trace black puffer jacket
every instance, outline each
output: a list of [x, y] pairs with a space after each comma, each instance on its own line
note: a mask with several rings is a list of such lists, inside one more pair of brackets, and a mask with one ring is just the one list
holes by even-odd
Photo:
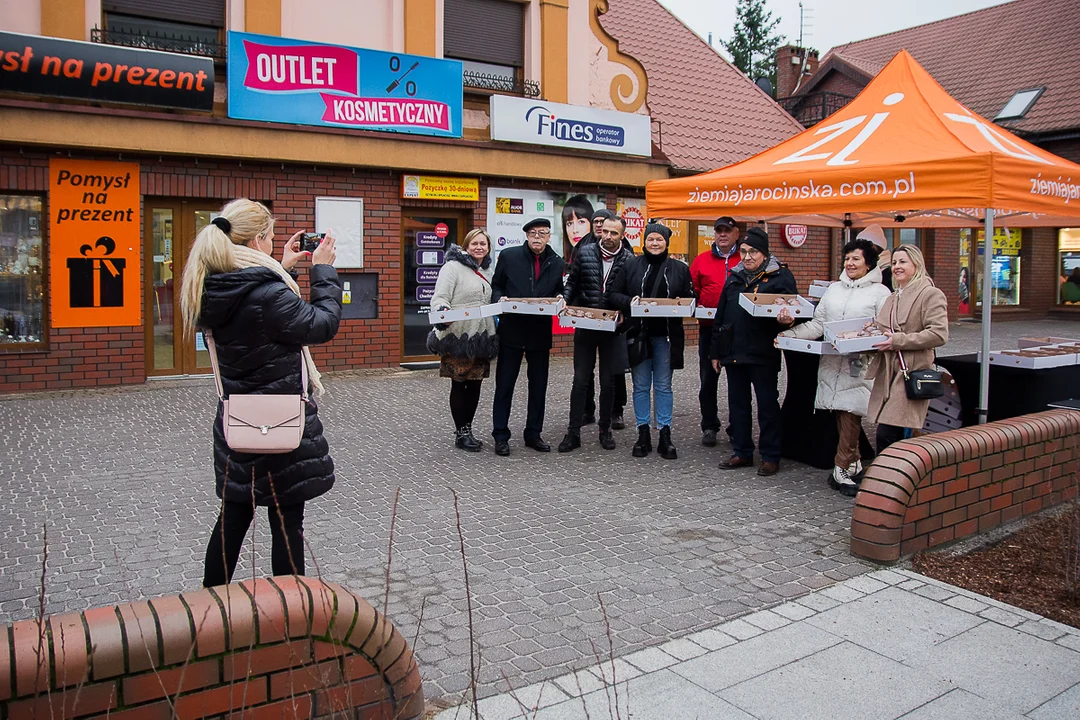
[[774, 338], [785, 328], [774, 317], [754, 317], [739, 305], [739, 294], [746, 293], [797, 294], [796, 280], [787, 266], [780, 263], [773, 255], [767, 259], [764, 272], [748, 273], [741, 263], [730, 271], [718, 302], [714, 323], [710, 357], [721, 361], [722, 365], [746, 364], [769, 365], [779, 370], [782, 358], [781, 351], [773, 346]]
[[[654, 327], [647, 327], [645, 318], [631, 318], [631, 301], [634, 296], [641, 297], [646, 295], [645, 277], [651, 266], [643, 255], [633, 257], [626, 264], [616, 280], [614, 286], [609, 285], [609, 297], [614, 306], [627, 317], [625, 331], [629, 337], [638, 332], [644, 331], [651, 335], [666, 335], [670, 342], [671, 366], [673, 370], [682, 369], [684, 365], [685, 336], [682, 317], [648, 320]], [[660, 267], [664, 277], [656, 286], [658, 294], [648, 297], [683, 298], [693, 298], [694, 294], [688, 265], [670, 257]], [[654, 331], [659, 325], [659, 333]]]
[[607, 281], [605, 291], [603, 262], [599, 243], [592, 243], [583, 247], [579, 245], [575, 253], [574, 261], [570, 267], [563, 294], [566, 304], [574, 306], [607, 309], [614, 309], [607, 296], [626, 262], [633, 258], [634, 254], [624, 246], [615, 256]]
[[[563, 282], [564, 262], [551, 247], [546, 247], [540, 255], [540, 275], [536, 278], [534, 262], [535, 255], [526, 244], [504, 250], [499, 254], [492, 281], [492, 301], [496, 302], [503, 297], [557, 297], [563, 293]], [[550, 317], [539, 315], [508, 314], [500, 315], [497, 332], [501, 346], [531, 350], [551, 349], [552, 344], [552, 323]]]
[[[336, 335], [341, 317], [341, 287], [335, 268], [320, 263], [311, 267], [311, 304], [298, 297], [273, 270], [259, 267], [208, 276], [205, 282], [199, 326], [212, 331], [216, 345], [225, 394], [289, 394], [301, 392], [301, 346], [328, 342]], [[235, 452], [226, 446], [222, 426], [222, 410], [220, 402], [213, 431], [217, 495], [227, 501], [271, 505], [275, 495], [280, 506], [309, 500], [329, 490], [334, 483], [334, 467], [314, 400], [309, 401], [301, 444], [293, 453], [256, 455]]]

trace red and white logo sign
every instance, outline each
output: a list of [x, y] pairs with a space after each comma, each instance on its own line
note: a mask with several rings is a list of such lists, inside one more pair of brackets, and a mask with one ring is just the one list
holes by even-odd
[[634, 246], [640, 246], [642, 239], [642, 234], [646, 224], [646, 220], [639, 207], [632, 206], [624, 206], [622, 216], [626, 226], [625, 238]]
[[805, 244], [808, 237], [808, 227], [804, 225], [784, 225], [783, 236], [790, 247], [794, 248], [798, 248]]
[[441, 222], [435, 225], [434, 231], [437, 237], [442, 238], [446, 238], [449, 233], [449, 229], [445, 223], [441, 223]]

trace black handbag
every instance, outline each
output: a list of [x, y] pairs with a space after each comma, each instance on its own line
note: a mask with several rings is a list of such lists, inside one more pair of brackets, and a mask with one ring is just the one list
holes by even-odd
[[[941, 370], [928, 369], [909, 371], [903, 356], [903, 352], [898, 350], [897, 352], [904, 377], [904, 384], [907, 397], [912, 400], [927, 400], [942, 397], [945, 391]], [[894, 303], [890, 320], [892, 332], [896, 332], [895, 325], [896, 303]]]
[[631, 369], [649, 358], [649, 347], [648, 336], [642, 324], [638, 321], [633, 329], [628, 330], [625, 337], [626, 341], [627, 351], [628, 367]]

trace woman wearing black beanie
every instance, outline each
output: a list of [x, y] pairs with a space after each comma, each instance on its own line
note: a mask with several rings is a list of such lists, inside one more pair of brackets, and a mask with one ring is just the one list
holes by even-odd
[[666, 459], [676, 459], [677, 451], [671, 440], [671, 426], [673, 411], [672, 372], [684, 366], [684, 335], [682, 318], [630, 318], [630, 305], [633, 298], [689, 298], [694, 296], [689, 269], [685, 263], [669, 257], [668, 252], [671, 230], [662, 224], [649, 222], [643, 234], [643, 253], [628, 263], [617, 277], [610, 293], [610, 300], [627, 318], [625, 326], [633, 384], [634, 409], [639, 436], [631, 454], [636, 457], [646, 457], [652, 450], [650, 423], [652, 413], [651, 398], [655, 392], [656, 417], [659, 433], [658, 453]]

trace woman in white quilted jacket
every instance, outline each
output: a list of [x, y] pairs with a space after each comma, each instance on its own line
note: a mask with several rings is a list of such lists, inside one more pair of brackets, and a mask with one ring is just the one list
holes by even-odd
[[[849, 355], [822, 355], [819, 364], [815, 407], [834, 411], [840, 435], [829, 485], [846, 496], [855, 496], [858, 487], [852, 477], [860, 472], [859, 445], [862, 418], [867, 412], [872, 382], [866, 378], [870, 355], [862, 353]], [[891, 292], [882, 283], [882, 274], [878, 268], [879, 248], [867, 239], [857, 239], [844, 245], [844, 269], [838, 281], [829, 287], [817, 306], [812, 320], [782, 332], [781, 336], [812, 340], [822, 339], [825, 322], [864, 317], [875, 318]], [[786, 309], [780, 313], [780, 322], [788, 324], [794, 320]]]
[[[498, 354], [495, 318], [487, 317], [436, 325], [427, 338], [427, 349], [440, 357], [440, 376], [451, 378], [450, 407], [455, 427], [457, 448], [472, 452], [481, 451], [482, 443], [473, 435], [472, 424], [479, 401], [482, 382], [490, 374], [490, 360]], [[432, 310], [441, 310], [480, 306], [491, 302], [491, 279], [493, 273], [490, 238], [484, 230], [474, 229], [466, 235], [460, 247], [452, 244], [448, 249], [430, 303]]]

